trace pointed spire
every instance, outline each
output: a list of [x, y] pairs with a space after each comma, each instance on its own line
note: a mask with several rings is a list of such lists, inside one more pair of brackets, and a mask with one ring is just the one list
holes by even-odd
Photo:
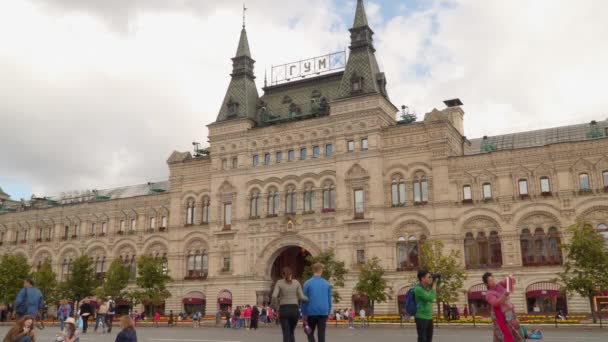
[[384, 73], [381, 72], [375, 56], [375, 49], [373, 45], [373, 30], [369, 27], [365, 10], [363, 0], [357, 0], [357, 5], [353, 27], [349, 30], [351, 34], [350, 52], [341, 84], [339, 92], [339, 97], [343, 98], [362, 94], [375, 93], [379, 93], [388, 98], [386, 90], [386, 79]]
[[357, 0], [357, 5], [353, 28], [356, 28], [368, 26], [368, 23], [364, 5], [363, 0]]
[[242, 28], [236, 55], [232, 60], [233, 69], [231, 75], [231, 81], [226, 92], [226, 94], [218, 115], [216, 122], [238, 118], [249, 118], [253, 120], [257, 120], [257, 111], [256, 107], [259, 101], [259, 97], [255, 83], [254, 67], [255, 61], [252, 59], [245, 27], [245, 12], [247, 8], [243, 6], [243, 28]]
[[251, 57], [247, 35], [246, 30], [243, 26], [243, 28], [241, 32], [240, 38], [236, 54], [235, 58], [236, 57], [241, 57], [245, 56], [247, 57]]

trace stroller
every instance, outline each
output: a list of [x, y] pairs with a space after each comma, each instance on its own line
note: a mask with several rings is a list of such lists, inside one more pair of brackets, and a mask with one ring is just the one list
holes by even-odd
[[525, 338], [528, 339], [541, 339], [543, 338], [543, 334], [541, 330], [540, 329], [536, 329], [530, 332], [526, 327], [522, 326], [521, 325], [521, 329]]

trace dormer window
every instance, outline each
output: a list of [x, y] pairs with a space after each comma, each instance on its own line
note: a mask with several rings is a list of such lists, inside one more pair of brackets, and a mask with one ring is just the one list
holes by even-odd
[[238, 111], [238, 103], [233, 101], [231, 97], [228, 103], [227, 102], [228, 116], [236, 116]]
[[363, 88], [363, 77], [358, 76], [357, 74], [353, 74], [353, 75], [351, 78], [351, 92], [354, 93], [361, 92]]

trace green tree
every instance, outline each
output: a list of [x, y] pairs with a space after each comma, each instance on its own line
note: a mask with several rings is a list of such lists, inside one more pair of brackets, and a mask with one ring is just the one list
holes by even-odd
[[24, 281], [28, 278], [30, 271], [30, 267], [25, 256], [21, 254], [4, 254], [0, 259], [0, 299], [6, 304], [12, 303], [16, 300], [16, 295], [23, 286]]
[[124, 266], [121, 260], [117, 258], [113, 260], [109, 267], [102, 284], [95, 293], [102, 298], [106, 298], [110, 296], [114, 298], [121, 298], [125, 296], [124, 290], [128, 284], [130, 276], [130, 269]]
[[322, 252], [315, 256], [310, 255], [306, 258], [307, 264], [304, 269], [303, 276], [304, 280], [310, 279], [313, 275], [311, 264], [320, 263], [324, 265], [324, 270], [322, 276], [325, 279], [329, 282], [332, 288], [333, 302], [335, 303], [339, 303], [341, 299], [340, 295], [336, 290], [336, 288], [344, 288], [344, 279], [347, 272], [344, 261], [340, 261], [336, 260], [334, 251], [333, 249], [329, 249]]
[[52, 269], [51, 261], [46, 257], [38, 271], [33, 273], [32, 276], [35, 286], [42, 292], [45, 303], [52, 303], [56, 302], [57, 298], [57, 285], [58, 285], [56, 272], [55, 274]]
[[171, 281], [171, 277], [167, 273], [164, 260], [148, 256], [141, 256], [138, 261], [138, 276], [136, 282], [140, 289], [137, 289], [130, 291], [129, 296], [135, 303], [147, 302], [156, 305], [161, 305], [171, 294], [166, 287], [167, 283]]
[[99, 281], [96, 277], [94, 266], [94, 262], [92, 258], [86, 255], [84, 255], [75, 259], [72, 264], [70, 275], [67, 280], [59, 284], [59, 291], [60, 295], [65, 298], [73, 299], [76, 304], [74, 308], [77, 308], [80, 301], [84, 298], [93, 294], [95, 289], [99, 285]]
[[594, 323], [596, 322], [596, 317], [594, 308], [593, 297], [602, 291], [608, 289], [608, 250], [605, 244], [604, 237], [595, 230], [589, 223], [580, 220], [566, 230], [572, 234], [572, 238], [569, 244], [564, 244], [563, 247], [567, 255], [564, 267], [564, 272], [560, 273], [557, 280], [563, 284], [565, 292], [571, 294], [576, 293], [583, 297], [588, 299], [591, 306]]
[[438, 314], [440, 317], [440, 302], [453, 303], [458, 299], [458, 295], [463, 286], [466, 274], [460, 263], [461, 257], [460, 252], [452, 250], [448, 255], [444, 255], [444, 243], [438, 240], [426, 241], [421, 247], [421, 256], [422, 268], [426, 269], [434, 273], [441, 273], [441, 284], [438, 286], [436, 299]]
[[355, 288], [358, 293], [367, 295], [370, 301], [372, 319], [375, 311], [375, 302], [382, 303], [392, 299], [390, 292], [392, 292], [392, 288], [388, 285], [387, 281], [384, 277], [385, 271], [380, 263], [380, 259], [373, 257], [372, 259], [367, 261], [360, 271], [358, 282], [355, 287]]

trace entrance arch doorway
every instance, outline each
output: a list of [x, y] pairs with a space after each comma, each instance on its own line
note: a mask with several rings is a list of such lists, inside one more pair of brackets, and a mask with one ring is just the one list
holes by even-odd
[[297, 246], [288, 246], [283, 248], [274, 260], [271, 269], [270, 276], [274, 284], [277, 280], [281, 279], [281, 272], [284, 267], [289, 267], [293, 273], [293, 278], [301, 282], [302, 282], [304, 270], [309, 263], [306, 258], [312, 254], [303, 247]]

